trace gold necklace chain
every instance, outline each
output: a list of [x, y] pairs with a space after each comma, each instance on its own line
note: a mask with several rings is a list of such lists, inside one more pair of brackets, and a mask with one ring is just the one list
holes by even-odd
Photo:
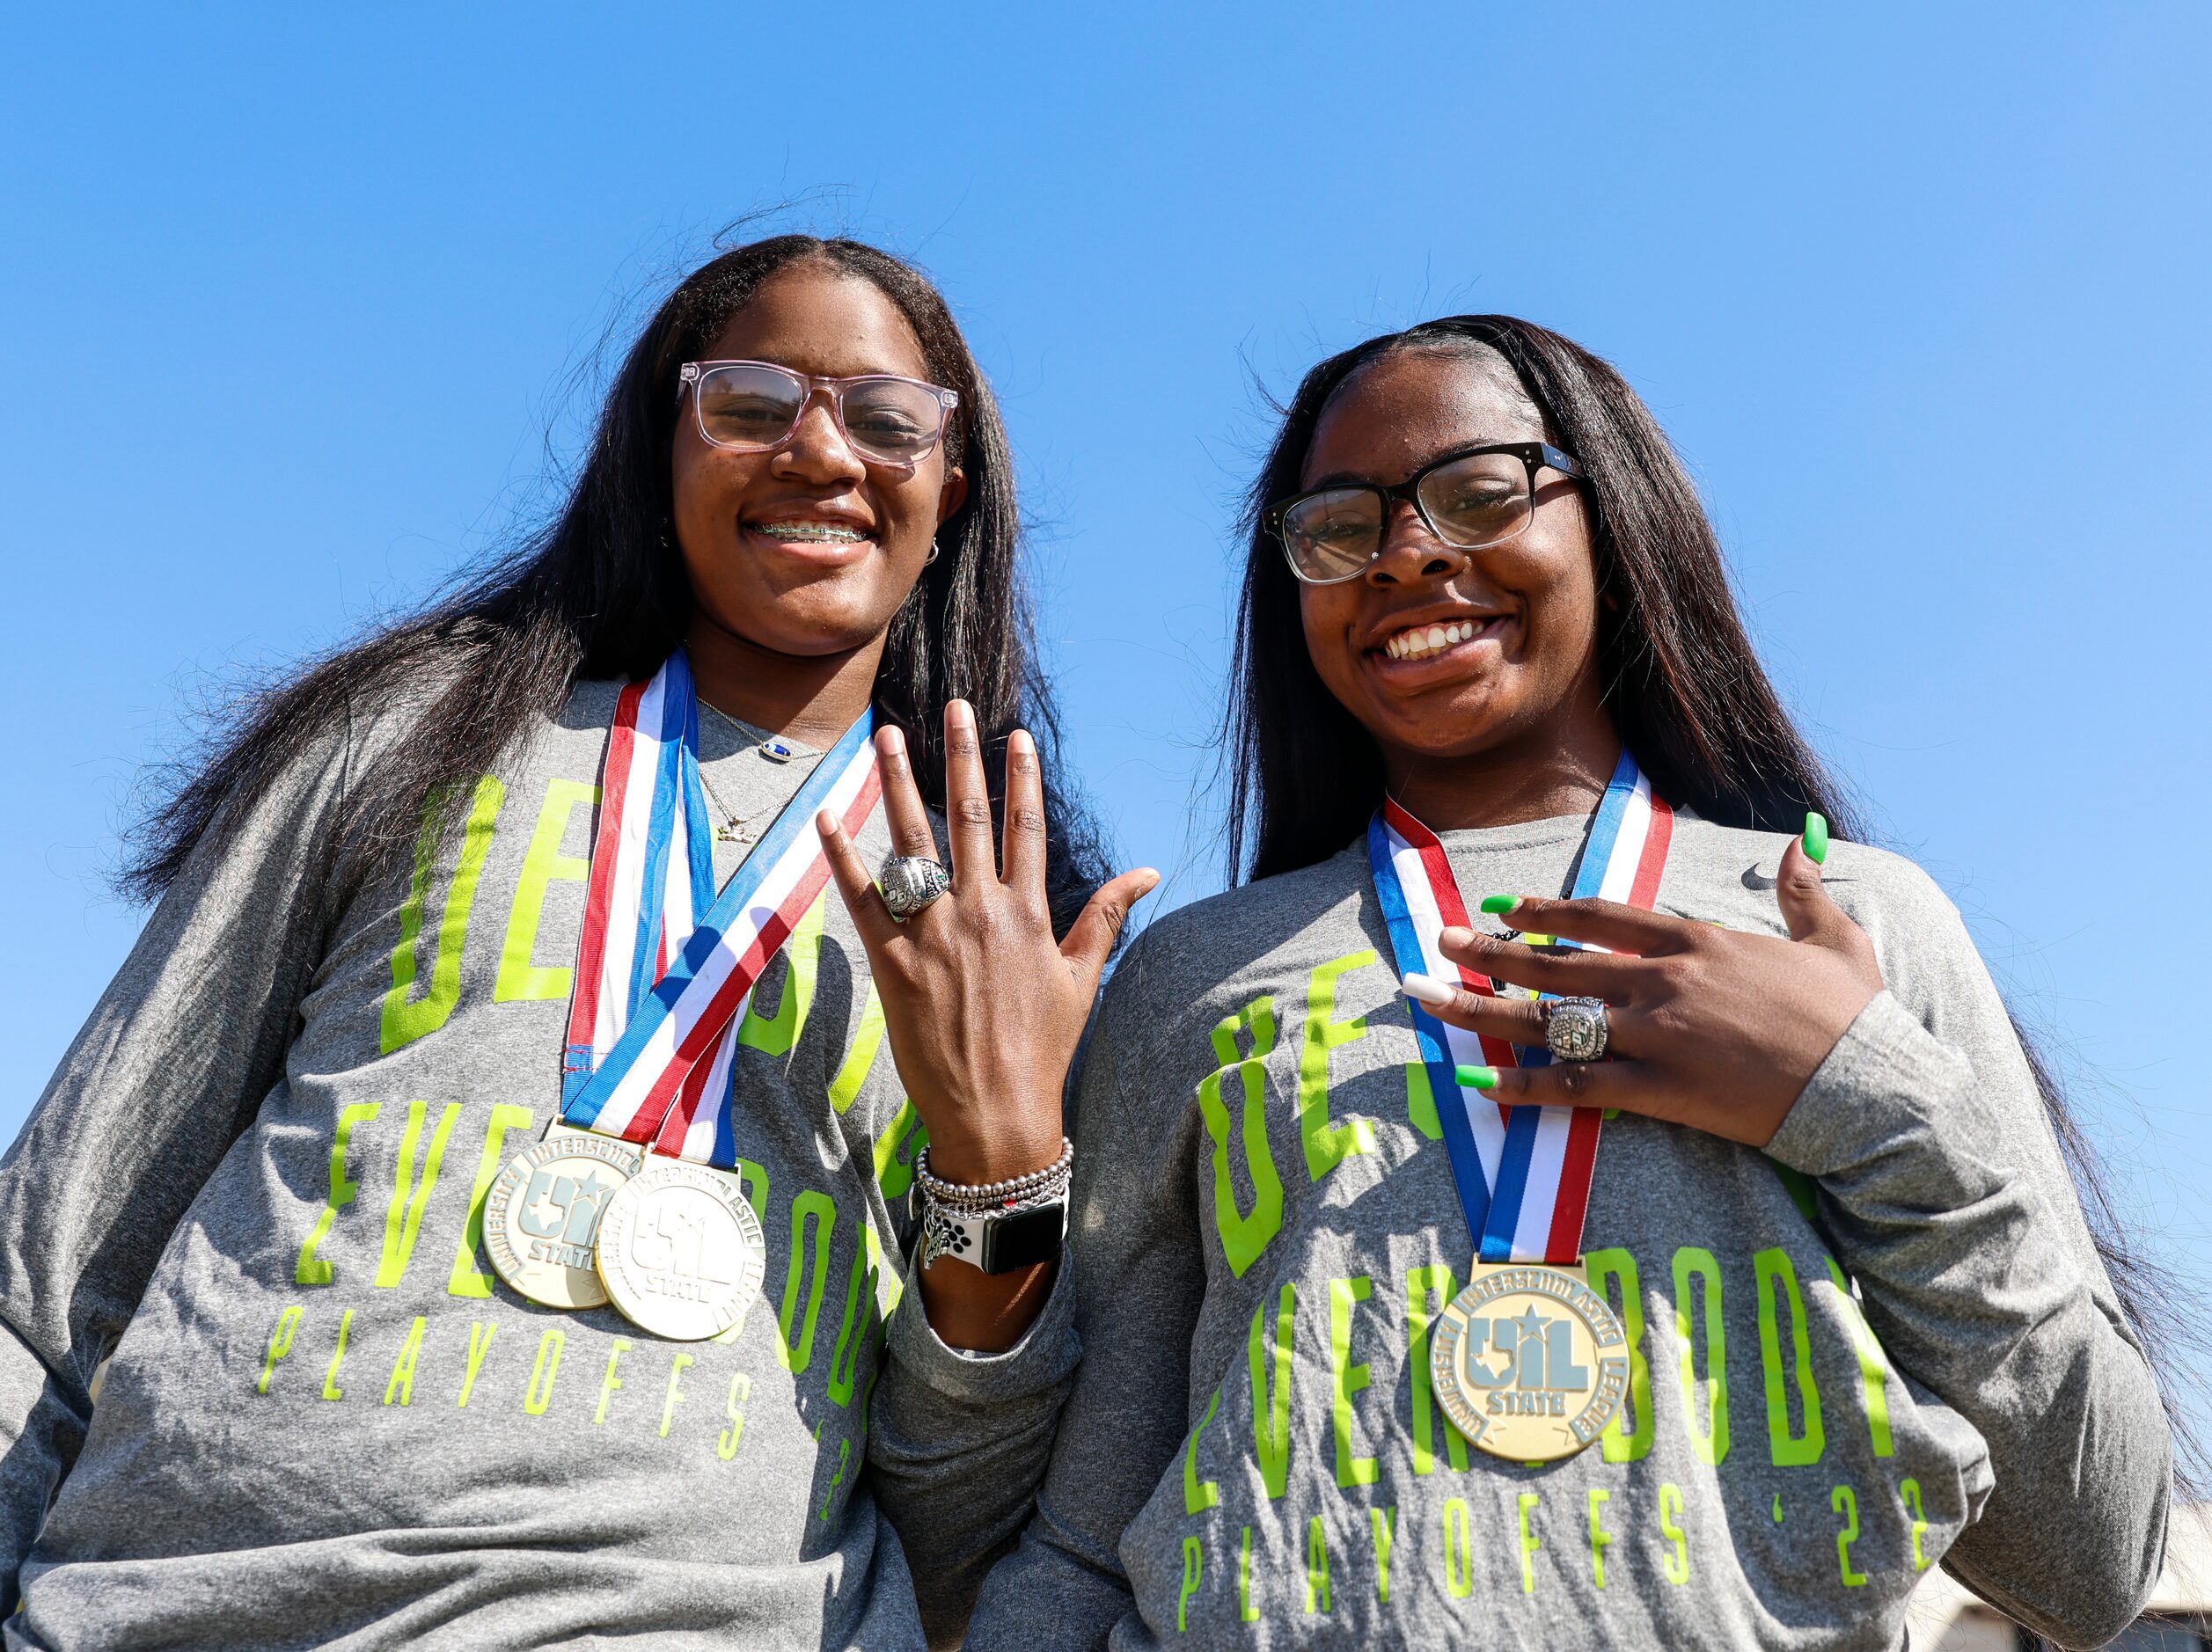
[[[778, 804], [743, 816], [729, 806], [708, 780], [703, 762], [698, 765], [701, 784], [709, 799], [727, 817], [724, 824], [715, 829], [714, 837], [721, 842], [751, 844], [759, 836], [753, 823], [780, 813], [785, 805]], [[778, 734], [760, 737], [757, 731], [700, 697], [698, 702], [746, 739], [749, 749], [770, 761], [783, 764], [800, 754], [794, 742]]]
[[699, 779], [709, 800], [726, 816], [724, 822], [714, 830], [716, 841], [738, 844], [751, 844], [759, 836], [754, 823], [780, 812], [782, 803], [768, 807], [743, 815], [730, 808], [708, 780], [703, 764], [699, 768]]
[[755, 739], [755, 731], [748, 725], [743, 723], [700, 696], [697, 702], [727, 724], [746, 736], [749, 741]]

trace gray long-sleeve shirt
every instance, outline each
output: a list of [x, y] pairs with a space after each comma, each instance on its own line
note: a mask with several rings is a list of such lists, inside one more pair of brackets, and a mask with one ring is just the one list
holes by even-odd
[[[1813, 1078], [1766, 1153], [1630, 1115], [1604, 1125], [1584, 1239], [1590, 1279], [1622, 1316], [1634, 1348], [1630, 1391], [1616, 1424], [1579, 1457], [1531, 1468], [1469, 1451], [1427, 1387], [1426, 1335], [1467, 1272], [1471, 1248], [1362, 850], [1183, 909], [1143, 935], [1110, 983], [1080, 1090], [1070, 1290], [1083, 1357], [1046, 1469], [1041, 1447], [1003, 1465], [1008, 1487], [1044, 1476], [1034, 1520], [984, 1584], [969, 1644], [1029, 1652], [1037, 1645], [1898, 1647], [1914, 1583], [1938, 1562], [2028, 1625], [2070, 1645], [2101, 1643], [2140, 1610], [2164, 1553], [2171, 1444], [2153, 1378], [2114, 1300], [2006, 1012], [1951, 904], [1915, 866], [1883, 852], [1838, 844], [1826, 867], [1830, 892], [1872, 936], [1887, 983]], [[1784, 932], [1771, 886], [1782, 841], [1679, 815], [1659, 910], [1748, 931]], [[1563, 889], [1585, 826], [1579, 818], [1445, 835], [1467, 896]], [[974, 1543], [1003, 1527], [1003, 1508], [978, 1508]], [[945, 1520], [931, 1541], [949, 1556], [964, 1539]]]
[[[460, 803], [465, 820], [418, 866], [346, 895], [326, 880], [333, 814], [375, 740], [404, 736], [389, 715], [303, 761], [223, 845], [205, 844], [169, 892], [0, 1167], [0, 1558], [23, 1599], [4, 1635], [12, 1647], [537, 1646], [648, 1639], [656, 1646], [917, 1648], [923, 1641], [906, 1563], [863, 1467], [868, 1415], [905, 1381], [994, 1383], [1056, 1399], [1068, 1363], [1063, 1305], [1011, 1355], [956, 1361], [927, 1335], [879, 1393], [879, 1353], [909, 1240], [904, 1191], [920, 1132], [899, 1087], [861, 945], [831, 890], [763, 980], [745, 1019], [734, 1078], [742, 1170], [768, 1243], [764, 1294], [734, 1332], [710, 1343], [663, 1342], [606, 1309], [567, 1314], [518, 1299], [493, 1274], [480, 1234], [488, 1182], [553, 1117], [596, 794], [614, 685], [585, 683]], [[817, 759], [775, 763], [714, 719], [704, 727], [708, 779], [729, 810], [771, 818]], [[883, 1509], [930, 1488], [926, 1468], [884, 1487]], [[744, 851], [718, 844], [717, 875], [727, 879]], [[861, 838], [871, 856], [887, 848], [879, 820]]]

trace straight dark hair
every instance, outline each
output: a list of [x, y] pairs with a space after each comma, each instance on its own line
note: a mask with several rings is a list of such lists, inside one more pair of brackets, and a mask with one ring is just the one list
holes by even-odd
[[1608, 364], [1558, 334], [1510, 316], [1451, 317], [1373, 339], [1320, 362], [1301, 381], [1245, 506], [1249, 554], [1239, 613], [1231, 718], [1230, 875], [1260, 878], [1326, 859], [1359, 836], [1383, 793], [1382, 757], [1367, 733], [1328, 690], [1303, 646], [1297, 584], [1259, 515], [1266, 503], [1296, 491], [1322, 411], [1337, 389], [1365, 365], [1397, 350], [1442, 348], [1501, 356], [1542, 413], [1549, 439], [1582, 461], [1600, 596], [1598, 658], [1606, 704], [1622, 738], [1666, 798], [1723, 824], [1793, 831], [1809, 809], [1822, 812], [1840, 837], [1859, 837], [1857, 815], [1788, 718], [1740, 621], [1715, 535], [1672, 446], [1635, 393]]
[[[1663, 796], [1721, 824], [1795, 833], [1810, 810], [1825, 815], [1839, 837], [1864, 841], [1860, 817], [1784, 710], [1744, 628], [1710, 520], [1673, 446], [1633, 390], [1610, 364], [1558, 333], [1508, 315], [1445, 318], [1367, 340], [1312, 368], [1293, 397], [1243, 512], [1248, 558], [1240, 603], [1227, 732], [1231, 881], [1254, 881], [1320, 862], [1357, 840], [1385, 793], [1383, 760], [1372, 737], [1326, 688], [1304, 645], [1297, 584], [1261, 516], [1267, 503], [1297, 491], [1321, 413], [1336, 391], [1363, 367], [1398, 350], [1454, 350], [1506, 363], [1541, 414], [1548, 439], [1581, 461], [1600, 597], [1597, 646], [1606, 705], [1619, 735]], [[2104, 1171], [2044, 1056], [2016, 1017], [2014, 1024], [2120, 1305], [2157, 1369], [2172, 1363], [2167, 1350], [2201, 1341], [2188, 1316], [2189, 1291], [2139, 1248], [2120, 1217]], [[2161, 1383], [2187, 1485], [2201, 1482], [2202, 1454], [2171, 1384]]]
[[967, 474], [966, 499], [937, 534], [939, 552], [891, 622], [874, 691], [877, 717], [905, 730], [925, 801], [942, 811], [942, 710], [956, 697], [974, 705], [993, 797], [1003, 797], [1006, 736], [1023, 726], [1038, 739], [1050, 831], [1048, 876], [1055, 927], [1062, 935], [1106, 874], [1097, 831], [1063, 777], [1053, 699], [1037, 662], [1018, 553], [1020, 530], [1010, 451], [993, 397], [941, 295], [915, 267], [857, 240], [786, 234], [729, 249], [687, 275], [660, 305], [625, 356], [604, 399], [585, 459], [562, 504], [540, 530], [420, 609], [239, 698], [192, 757], [170, 772], [165, 794], [142, 825], [122, 876], [126, 889], [147, 900], [160, 895], [202, 841], [229, 830], [285, 771], [358, 713], [405, 706], [410, 725], [346, 791], [333, 851], [355, 877], [389, 869], [412, 852], [425, 807], [488, 768], [538, 719], [553, 714], [579, 678], [636, 679], [650, 674], [685, 640], [694, 600], [673, 537], [670, 461], [681, 363], [699, 357], [769, 276], [805, 263], [868, 281], [896, 304], [916, 333], [929, 375], [961, 398], [945, 451]]

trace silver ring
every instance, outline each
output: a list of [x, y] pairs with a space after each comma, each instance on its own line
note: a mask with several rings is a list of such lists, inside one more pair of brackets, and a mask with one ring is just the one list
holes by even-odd
[[878, 888], [893, 919], [903, 924], [946, 893], [950, 888], [949, 875], [941, 863], [931, 858], [899, 856], [894, 853], [884, 860], [879, 873]]
[[1556, 1060], [1584, 1064], [1602, 1059], [1608, 1048], [1609, 1026], [1607, 1005], [1600, 998], [1571, 997], [1549, 1001], [1546, 1006], [1546, 1044]]

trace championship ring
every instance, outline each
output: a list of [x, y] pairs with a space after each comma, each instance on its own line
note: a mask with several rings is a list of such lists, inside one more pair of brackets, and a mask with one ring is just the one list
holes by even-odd
[[625, 1183], [609, 1201], [599, 1227], [596, 1250], [598, 1276], [612, 1305], [641, 1328], [671, 1341], [702, 1341], [716, 1336], [740, 1320], [758, 1294], [765, 1266], [765, 1237], [757, 1216], [734, 1180], [704, 1166], [666, 1158], [656, 1159]]
[[905, 857], [894, 854], [885, 859], [879, 873], [878, 888], [894, 921], [904, 924], [951, 888], [951, 881], [942, 864], [927, 857]]
[[1603, 999], [1588, 997], [1571, 997], [1549, 1001], [1546, 1006], [1546, 1043], [1552, 1056], [1560, 1062], [1587, 1063], [1603, 1058], [1609, 1042], [1609, 1021], [1608, 1007]]
[[1431, 1334], [1432, 1385], [1454, 1427], [1478, 1448], [1500, 1458], [1531, 1464], [1564, 1458], [1587, 1448], [1619, 1411], [1630, 1379], [1629, 1349], [1618, 1317], [1575, 1268], [1477, 1262], [1472, 1280], [1444, 1311]]
[[611, 1196], [638, 1169], [641, 1147], [619, 1138], [555, 1125], [544, 1140], [509, 1160], [487, 1191], [483, 1210], [482, 1232], [494, 1267], [506, 1284], [535, 1303], [564, 1309], [596, 1308], [608, 1300], [593, 1261], [596, 1236]]

